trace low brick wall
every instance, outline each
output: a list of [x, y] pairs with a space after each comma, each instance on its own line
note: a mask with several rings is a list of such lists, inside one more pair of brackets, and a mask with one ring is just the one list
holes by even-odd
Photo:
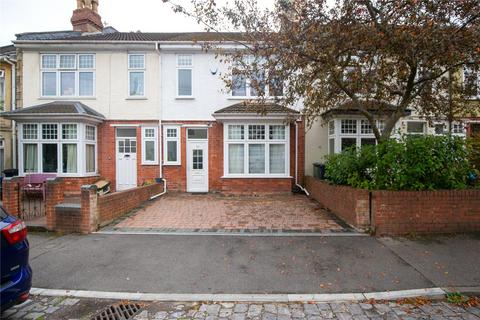
[[357, 228], [364, 228], [370, 225], [369, 210], [369, 191], [360, 189], [353, 188], [348, 186], [340, 186], [330, 184], [324, 180], [316, 179], [310, 176], [306, 176], [306, 188], [310, 194], [310, 196], [329, 209], [345, 222]]
[[101, 196], [98, 197], [97, 210], [98, 210], [99, 224], [104, 225], [110, 222], [137, 207], [144, 202], [150, 199], [151, 196], [161, 193], [163, 190], [163, 184], [156, 183], [151, 185], [150, 185], [113, 193]]
[[323, 180], [319, 180], [311, 177], [306, 177], [306, 187], [312, 198], [318, 201], [346, 222], [358, 228], [364, 228], [369, 226], [379, 235], [403, 235], [411, 233], [425, 234], [430, 233], [452, 233], [480, 231], [480, 190], [450, 190], [428, 191], [370, 191], [346, 186], [332, 185]]
[[83, 231], [81, 230], [82, 220], [81, 209], [79, 204], [74, 205], [70, 204], [68, 205], [59, 205], [55, 206], [54, 210], [55, 214], [55, 224], [53, 228], [56, 232], [65, 233], [79, 233]]
[[437, 191], [376, 191], [372, 192], [372, 202], [373, 224], [378, 235], [389, 235], [415, 233], [423, 234], [428, 233], [451, 233], [480, 231], [480, 190], [441, 190]]

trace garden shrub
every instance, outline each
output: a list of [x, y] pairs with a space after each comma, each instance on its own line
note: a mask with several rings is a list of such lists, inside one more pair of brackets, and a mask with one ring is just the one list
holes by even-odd
[[358, 150], [354, 148], [335, 155], [327, 156], [326, 167], [326, 178], [336, 184], [342, 184], [360, 188], [390, 190], [424, 190], [447, 189], [461, 189], [467, 187], [467, 177], [472, 168], [469, 162], [469, 153], [464, 140], [458, 137], [446, 136], [404, 136], [400, 140], [390, 139], [381, 143], [377, 146], [366, 146]]

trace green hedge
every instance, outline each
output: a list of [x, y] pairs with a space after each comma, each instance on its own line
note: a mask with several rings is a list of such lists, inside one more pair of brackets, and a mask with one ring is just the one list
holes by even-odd
[[338, 154], [332, 155], [327, 157], [325, 174], [327, 179], [336, 184], [349, 185], [354, 187], [379, 190], [425, 190], [448, 189], [461, 189], [469, 187], [468, 176], [475, 170], [469, 160], [470, 152], [464, 139], [450, 136], [404, 136], [400, 140], [390, 139], [375, 146], [365, 146], [359, 150], [352, 148]]

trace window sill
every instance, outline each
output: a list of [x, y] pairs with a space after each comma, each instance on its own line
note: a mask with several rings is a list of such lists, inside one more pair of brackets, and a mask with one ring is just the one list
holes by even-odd
[[154, 163], [156, 162], [150, 162], [146, 163], [142, 162], [141, 165], [144, 166], [158, 166], [159, 164], [158, 162]]
[[135, 97], [131, 96], [133, 97], [128, 97], [124, 100], [148, 100], [148, 98], [146, 97]]
[[[71, 174], [65, 173], [57, 173], [53, 172], [53, 174], [56, 174], [56, 177], [63, 178], [80, 178], [95, 177], [99, 177], [101, 176], [97, 173], [88, 173], [84, 174], [72, 173]], [[25, 177], [26, 175], [33, 174], [48, 174], [46, 173], [41, 173], [37, 172], [35, 173], [31, 172], [33, 173], [20, 173], [19, 176], [21, 177]]]
[[225, 175], [220, 178], [222, 179], [292, 179], [293, 177], [287, 175], [283, 176], [262, 175], [261, 175]]
[[181, 166], [181, 163], [163, 163], [163, 166]]
[[177, 96], [176, 95], [175, 100], [195, 100], [195, 97], [191, 96]]

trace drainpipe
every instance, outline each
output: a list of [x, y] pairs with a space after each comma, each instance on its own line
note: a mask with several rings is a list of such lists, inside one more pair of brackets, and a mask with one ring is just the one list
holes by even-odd
[[157, 41], [155, 44], [155, 50], [157, 51], [159, 58], [159, 93], [160, 91], [159, 104], [160, 109], [159, 116], [160, 118], [158, 122], [159, 123], [158, 128], [158, 134], [157, 134], [159, 141], [158, 140], [159, 154], [159, 170], [160, 178], [163, 182], [164, 188], [163, 192], [152, 196], [150, 199], [150, 201], [163, 195], [167, 192], [167, 182], [163, 175], [163, 157], [162, 159], [163, 151], [163, 135], [161, 117], [162, 112], [161, 97], [162, 97], [161, 93], [162, 83], [161, 79], [162, 71], [162, 62], [160, 52], [160, 45]]
[[299, 184], [298, 183], [298, 124], [296, 119], [295, 124], [295, 185], [298, 187], [308, 196], [310, 195], [308, 191], [302, 186]]

